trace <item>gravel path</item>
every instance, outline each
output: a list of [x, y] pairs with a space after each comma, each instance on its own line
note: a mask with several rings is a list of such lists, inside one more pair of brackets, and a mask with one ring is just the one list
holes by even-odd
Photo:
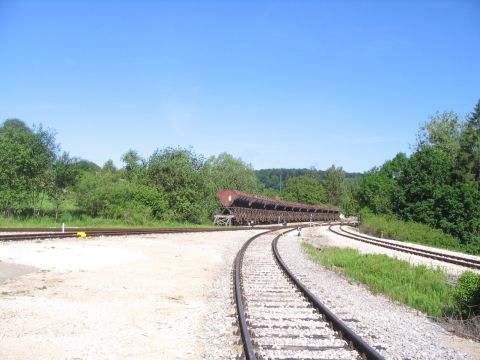
[[[308, 260], [302, 249], [302, 237], [288, 235], [279, 240], [279, 250], [281, 255], [290, 268], [318, 298], [349, 326], [388, 359], [480, 359], [480, 344], [472, 341], [453, 336], [437, 324], [429, 319], [426, 315], [393, 302], [382, 295], [373, 295], [363, 285], [353, 284], [337, 273], [327, 270], [320, 265]], [[318, 238], [313, 242], [317, 245], [330, 245], [340, 240], [334, 241], [330, 238]], [[303, 236], [309, 231], [324, 231], [320, 230], [303, 230]]]

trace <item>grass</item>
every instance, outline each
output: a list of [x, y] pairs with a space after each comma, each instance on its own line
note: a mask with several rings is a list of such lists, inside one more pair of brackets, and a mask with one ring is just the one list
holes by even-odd
[[478, 254], [477, 250], [467, 248], [461, 244], [458, 239], [450, 235], [443, 233], [441, 230], [432, 228], [427, 225], [414, 222], [406, 222], [395, 218], [369, 214], [362, 216], [360, 230], [378, 234], [383, 233], [383, 237], [413, 243], [455, 251], [461, 252]]
[[66, 227], [133, 227], [173, 227], [177, 228], [194, 227], [211, 227], [211, 224], [198, 224], [162, 221], [150, 221], [139, 224], [130, 223], [122, 220], [107, 219], [101, 218], [95, 218], [84, 216], [75, 217], [68, 215], [61, 217], [57, 219], [53, 216], [26, 217], [22, 218], [12, 217], [0, 217], [0, 228], [18, 228], [29, 227], [36, 228], [47, 227], [60, 228], [64, 222]]
[[349, 278], [354, 279], [366, 285], [374, 293], [382, 293], [394, 300], [426, 313], [433, 317], [439, 318], [443, 316], [445, 309], [452, 305], [453, 287], [447, 284], [445, 273], [440, 270], [429, 269], [424, 266], [411, 266], [408, 262], [390, 258], [385, 255], [370, 254], [362, 255], [355, 249], [344, 249], [333, 247], [326, 248], [320, 251], [310, 244], [305, 242], [304, 247], [305, 251], [314, 261], [322, 263], [325, 267], [339, 271]]

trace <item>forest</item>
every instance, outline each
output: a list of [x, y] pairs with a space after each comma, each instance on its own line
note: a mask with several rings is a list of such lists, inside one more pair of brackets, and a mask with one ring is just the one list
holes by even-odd
[[345, 215], [360, 215], [366, 219], [373, 217], [421, 224], [452, 237], [457, 244], [474, 253], [480, 253], [480, 100], [471, 113], [464, 117], [452, 112], [437, 113], [420, 127], [414, 148], [409, 156], [401, 152], [391, 160], [362, 174], [345, 172], [342, 167], [333, 165], [326, 170], [308, 169], [271, 169], [255, 170], [241, 159], [226, 153], [206, 158], [190, 148], [159, 148], [146, 158], [142, 158], [137, 151], [130, 149], [121, 156], [123, 167], [117, 168], [111, 160], [100, 166], [84, 159], [80, 159], [59, 148], [53, 133], [40, 126], [30, 128], [20, 119], [7, 119], [0, 126], [0, 212], [2, 224], [7, 224], [11, 221], [48, 223], [77, 222], [94, 225], [101, 218], [105, 223], [135, 225], [156, 225], [176, 223], [209, 224], [219, 207], [215, 192], [223, 187], [310, 204], [327, 204], [340, 207]]

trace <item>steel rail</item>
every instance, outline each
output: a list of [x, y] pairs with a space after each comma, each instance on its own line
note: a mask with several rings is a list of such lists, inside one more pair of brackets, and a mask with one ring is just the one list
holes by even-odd
[[247, 360], [256, 360], [257, 358], [255, 353], [253, 343], [248, 328], [246, 319], [245, 308], [242, 295], [241, 273], [243, 258], [246, 250], [251, 243], [257, 238], [274, 230], [263, 232], [256, 235], [247, 240], [238, 253], [235, 259], [234, 264], [233, 278], [235, 297], [239, 324], [244, 350], [245, 356]]
[[[99, 236], [137, 235], [152, 234], [179, 233], [207, 232], [224, 231], [233, 231], [251, 229], [244, 227], [234, 227], [230, 228], [147, 228], [129, 229], [121, 228], [117, 229], [79, 228], [74, 231], [58, 232], [46, 232], [46, 230], [40, 233], [15, 234], [1, 235], [1, 232], [0, 233], [0, 242], [5, 241], [16, 241], [37, 240], [57, 238], [66, 238], [77, 237], [78, 232], [84, 232], [88, 237]], [[270, 229], [275, 230], [282, 227], [256, 227], [253, 229]], [[7, 231], [4, 229], [0, 229], [2, 231]]]
[[[279, 254], [277, 246], [278, 239], [286, 233], [296, 230], [297, 227], [283, 231], [283, 233], [275, 237], [272, 243], [272, 247], [275, 258], [284, 272], [288, 275], [298, 289], [302, 292], [318, 311], [324, 315], [328, 322], [332, 324], [333, 328], [339, 332], [348, 341], [368, 360], [382, 360], [384, 359], [376, 350], [371, 347], [348, 327], [316, 298], [295, 276], [289, 269]], [[242, 340], [245, 358], [248, 360], [257, 360], [257, 355], [254, 349], [254, 344], [248, 327], [242, 290], [242, 279], [241, 274], [244, 255], [249, 245], [256, 239], [275, 230], [270, 230], [256, 235], [247, 240], [238, 253], [234, 261], [233, 277], [234, 289], [234, 295], [236, 303], [239, 326]], [[330, 224], [318, 224], [321, 226], [327, 226]]]
[[331, 228], [334, 225], [330, 225], [329, 230], [335, 234], [359, 241], [374, 245], [415, 255], [453, 264], [474, 269], [480, 269], [480, 261], [459, 256], [440, 253], [432, 250], [420, 249], [406, 245], [398, 244], [393, 244], [380, 239], [374, 239], [352, 233], [345, 230], [340, 226], [341, 232]]
[[353, 347], [363, 355], [368, 360], [382, 360], [385, 358], [369, 345], [352, 330], [347, 326], [334, 314], [310, 291], [302, 283], [290, 270], [279, 254], [278, 247], [278, 240], [283, 234], [279, 234], [272, 242], [272, 248], [275, 258], [282, 269], [295, 285], [321, 314], [323, 314], [328, 322], [330, 322], [333, 328], [342, 334], [343, 338], [352, 343]]

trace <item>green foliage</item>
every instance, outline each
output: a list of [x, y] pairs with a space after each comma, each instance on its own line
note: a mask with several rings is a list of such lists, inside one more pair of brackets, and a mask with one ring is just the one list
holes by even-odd
[[137, 151], [130, 149], [123, 155], [121, 159], [125, 164], [124, 173], [125, 171], [125, 176], [128, 180], [136, 182], [144, 183], [147, 179], [146, 174], [146, 161], [142, 158], [140, 156]]
[[232, 189], [252, 193], [257, 193], [259, 190], [259, 184], [252, 166], [243, 162], [240, 158], [236, 158], [231, 155], [226, 153], [222, 153], [216, 157], [214, 155], [208, 159], [205, 164], [205, 172], [208, 180], [214, 191], [222, 189]]
[[389, 214], [393, 213], [399, 209], [399, 204], [403, 202], [404, 193], [397, 181], [403, 170], [407, 161], [406, 155], [402, 153], [398, 153], [394, 159], [388, 161], [380, 168], [375, 168], [371, 170], [360, 179], [358, 189], [356, 194], [360, 207], [367, 207], [377, 214]]
[[290, 201], [298, 202], [308, 204], [320, 204], [325, 203], [325, 193], [322, 184], [319, 180], [314, 177], [310, 175], [302, 175], [304, 176], [293, 177], [288, 180], [287, 184], [283, 193], [283, 199]]
[[325, 177], [323, 183], [325, 191], [327, 203], [340, 207], [341, 209], [347, 216], [356, 214], [358, 210], [358, 201], [355, 195], [359, 190], [356, 182], [347, 180], [346, 174], [342, 168], [332, 165], [325, 173]]
[[49, 183], [52, 165], [58, 150], [52, 134], [41, 127], [35, 130], [30, 129], [20, 120], [14, 119], [5, 121], [0, 128], [0, 172], [0, 210], [5, 214], [20, 214], [31, 208], [33, 215], [37, 215], [44, 194], [44, 190]]
[[474, 110], [463, 122], [457, 114], [450, 112], [435, 115], [421, 127], [416, 148], [410, 159], [401, 154], [391, 161], [387, 161], [381, 168], [372, 170], [363, 177], [355, 194], [360, 207], [366, 207], [376, 214], [393, 214], [405, 220], [423, 223], [456, 237], [463, 248], [476, 253], [480, 252], [480, 100]]
[[162, 150], [156, 150], [148, 161], [147, 175], [150, 183], [154, 185], [158, 192], [163, 195], [167, 202], [168, 208], [165, 219], [177, 221], [186, 221], [194, 223], [201, 223], [209, 218], [208, 208], [204, 207], [208, 189], [204, 177], [204, 161], [202, 157], [196, 155], [193, 151], [179, 148], [167, 148]]
[[434, 147], [453, 159], [457, 154], [460, 148], [460, 141], [463, 125], [459, 115], [453, 112], [446, 112], [442, 113], [437, 113], [431, 117], [429, 122], [425, 123], [420, 129], [418, 134], [417, 149], [418, 150], [424, 147]]
[[[289, 169], [282, 168], [278, 169], [263, 169], [255, 171], [258, 181], [267, 189], [272, 189], [282, 194], [284, 188], [286, 184], [290, 178], [295, 177], [309, 175], [313, 175], [318, 179], [322, 181], [325, 176], [325, 171], [305, 168], [301, 169]], [[361, 177], [361, 173], [345, 173], [345, 178], [348, 180], [355, 180]]]
[[167, 209], [166, 201], [162, 195], [154, 188], [138, 184], [134, 184], [122, 179], [119, 175], [104, 171], [98, 174], [84, 173], [77, 187], [76, 200], [81, 209], [89, 216], [115, 219], [119, 219], [131, 224], [141, 224], [146, 223], [154, 219], [163, 219]]
[[336, 168], [333, 164], [331, 167], [326, 170], [325, 177], [323, 184], [325, 189], [326, 199], [328, 203], [333, 205], [340, 206], [343, 200], [344, 194], [345, 173], [341, 167]]
[[87, 172], [94, 173], [101, 170], [100, 166], [90, 161], [82, 159], [78, 160], [77, 161], [77, 167], [79, 171], [83, 172]]
[[385, 294], [392, 299], [398, 301], [435, 317], [442, 317], [446, 308], [452, 304], [452, 289], [446, 282], [446, 276], [442, 271], [429, 269], [424, 266], [413, 267], [407, 262], [381, 255], [370, 254], [361, 256], [358, 251], [353, 249], [329, 248], [319, 251], [310, 244], [304, 243], [305, 250], [314, 261], [320, 262], [329, 269], [338, 269], [348, 277], [366, 284], [372, 292]]
[[216, 192], [221, 189], [231, 189], [256, 194], [260, 192], [260, 187], [254, 171], [251, 165], [244, 162], [239, 158], [236, 158], [231, 155], [226, 153], [219, 154], [221, 155], [211, 157], [204, 163], [203, 174], [206, 184], [207, 190], [205, 204], [207, 211], [210, 217], [219, 207], [218, 201], [215, 196]]
[[373, 215], [367, 211], [362, 211], [360, 215], [361, 221], [361, 227], [378, 234], [383, 233], [384, 237], [407, 242], [420, 244], [428, 246], [463, 252], [470, 252], [474, 251], [466, 246], [462, 246], [456, 238], [448, 234], [439, 229], [434, 229], [427, 225], [410, 221], [407, 222], [396, 218], [392, 216]]
[[458, 155], [457, 158], [457, 164], [456, 173], [459, 178], [466, 182], [475, 184], [477, 191], [480, 186], [480, 99], [476, 105], [473, 112], [468, 117], [463, 131], [461, 135]]
[[469, 271], [462, 274], [453, 290], [453, 295], [454, 303], [452, 307], [453, 311], [457, 313], [461, 318], [466, 319], [480, 315], [480, 275]]
[[69, 157], [68, 153], [64, 153], [55, 160], [52, 169], [52, 173], [50, 176], [50, 183], [46, 190], [55, 207], [55, 216], [57, 219], [61, 204], [66, 200], [66, 198], [69, 192], [76, 183], [79, 175], [79, 170], [76, 163], [76, 160]]

